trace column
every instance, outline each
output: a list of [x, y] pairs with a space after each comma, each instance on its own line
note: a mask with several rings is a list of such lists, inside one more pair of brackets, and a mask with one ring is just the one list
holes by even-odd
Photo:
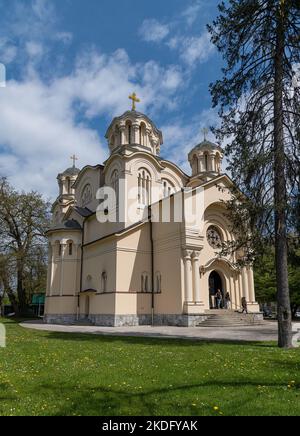
[[230, 292], [229, 290], [231, 301], [229, 306], [230, 310], [233, 310], [235, 307], [235, 280], [234, 276], [229, 276]]
[[250, 268], [248, 270], [248, 276], [249, 294], [250, 302], [253, 303], [255, 303], [255, 292], [254, 275], [253, 270], [254, 269]]
[[242, 270], [242, 285], [243, 287], [242, 292], [242, 296], [246, 298], [247, 302], [249, 302], [249, 297], [248, 282], [248, 278], [247, 269], [245, 266]]
[[120, 128], [120, 140], [121, 144], [119, 145], [124, 145], [126, 141], [125, 140], [125, 136], [126, 126], [124, 125], [120, 125], [119, 130]]
[[233, 308], [234, 310], [238, 310], [240, 306], [241, 302], [240, 302], [239, 285], [238, 275], [236, 274], [235, 273], [234, 279], [235, 297], [235, 303]]
[[196, 252], [193, 252], [192, 262], [193, 274], [193, 282], [194, 296], [194, 300], [198, 305], [201, 301], [201, 297], [200, 280], [200, 265], [199, 260], [200, 252], [194, 251]]
[[[151, 130], [148, 128], [146, 128], [146, 136], [144, 146], [151, 148], [152, 148], [151, 139], [150, 140], [151, 134]], [[153, 148], [153, 152], [155, 153], [155, 151]]]
[[63, 243], [65, 244], [61, 244], [61, 258], [60, 265], [61, 269], [60, 286], [60, 295], [63, 296], [63, 292], [64, 276], [64, 260], [66, 252], [67, 246], [67, 244]]
[[137, 123], [133, 124], [132, 129], [133, 127], [133, 137], [132, 139], [134, 144], [140, 144], [141, 140], [140, 142], [139, 133], [140, 131], [139, 124], [135, 124]]
[[192, 279], [192, 260], [191, 256], [193, 251], [187, 250], [184, 253], [185, 274], [185, 297], [186, 303], [190, 303], [193, 302], [193, 298]]
[[216, 170], [216, 155], [214, 154], [211, 155], [211, 159], [212, 171], [215, 172]]
[[205, 163], [204, 156], [200, 156], [199, 163], [200, 166], [199, 167], [200, 171], [198, 172], [205, 172]]
[[52, 294], [53, 273], [53, 267], [55, 251], [55, 244], [49, 244], [48, 253], [48, 262], [47, 281], [47, 296], [51, 296]]

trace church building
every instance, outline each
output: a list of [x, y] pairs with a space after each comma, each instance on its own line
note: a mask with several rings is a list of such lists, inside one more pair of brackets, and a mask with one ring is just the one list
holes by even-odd
[[[234, 240], [224, 203], [231, 198], [230, 190], [233, 182], [222, 170], [223, 151], [220, 146], [206, 140], [193, 148], [187, 157], [191, 166], [191, 175], [187, 175], [175, 164], [159, 156], [163, 143], [163, 134], [147, 116], [137, 111], [135, 107], [136, 97], [133, 93], [133, 108], [113, 120], [106, 133], [110, 156], [103, 165], [87, 166], [80, 170], [75, 165], [58, 175], [59, 195], [53, 206], [53, 223], [48, 233], [49, 245], [49, 259], [47, 289], [44, 321], [48, 323], [73, 324], [81, 321], [101, 326], [167, 325], [178, 326], [199, 326], [216, 306], [215, 295], [219, 289], [224, 297], [230, 295], [230, 311], [240, 311], [243, 297], [247, 300], [249, 313], [259, 314], [259, 307], [256, 301], [253, 271], [251, 267], [238, 268], [237, 263], [237, 254], [232, 257], [220, 257], [222, 242]], [[188, 220], [186, 212], [189, 200], [201, 203], [200, 212], [193, 223]], [[114, 204], [103, 207], [105, 201], [98, 192], [105, 187], [116, 193]], [[182, 212], [182, 219], [175, 219], [177, 204]]]

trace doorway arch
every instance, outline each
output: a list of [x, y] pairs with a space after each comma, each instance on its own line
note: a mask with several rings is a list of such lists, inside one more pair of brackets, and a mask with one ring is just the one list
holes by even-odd
[[226, 290], [225, 287], [225, 281], [221, 274], [217, 271], [215, 270], [210, 273], [209, 278], [209, 299], [210, 309], [214, 309], [216, 307], [215, 300], [215, 296], [218, 290], [219, 289], [220, 289], [224, 299]]

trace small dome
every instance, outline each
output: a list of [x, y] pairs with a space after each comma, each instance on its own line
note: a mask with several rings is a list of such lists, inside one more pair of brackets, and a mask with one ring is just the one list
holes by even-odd
[[223, 155], [223, 150], [220, 145], [219, 145], [207, 140], [205, 140], [193, 148], [193, 150], [189, 153], [191, 154], [196, 151], [207, 150], [217, 150], [221, 152]]
[[75, 167], [71, 167], [67, 169], [60, 175], [65, 176], [76, 176], [80, 173], [80, 169], [79, 169]]
[[224, 152], [221, 146], [213, 143], [207, 140], [205, 140], [199, 144], [192, 149], [188, 156], [189, 161], [192, 169], [192, 177], [199, 176], [206, 178], [208, 177], [211, 178], [220, 175], [222, 170], [222, 161], [224, 156]]

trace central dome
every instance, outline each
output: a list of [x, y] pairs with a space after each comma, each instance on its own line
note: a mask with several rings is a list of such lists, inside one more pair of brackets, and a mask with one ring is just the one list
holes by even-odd
[[132, 110], [130, 111], [126, 111], [122, 116], [114, 118], [107, 131], [106, 136], [111, 153], [114, 153], [125, 147], [130, 147], [151, 153], [157, 156], [160, 154], [160, 148], [163, 143], [163, 137], [162, 133], [155, 125], [149, 117], [137, 111]]

